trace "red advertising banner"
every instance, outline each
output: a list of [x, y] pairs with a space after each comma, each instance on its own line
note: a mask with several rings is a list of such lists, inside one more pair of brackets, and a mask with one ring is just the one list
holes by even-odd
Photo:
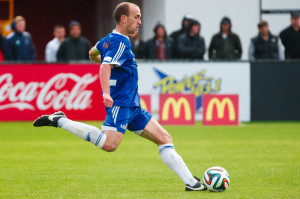
[[141, 107], [145, 109], [146, 110], [151, 113], [152, 112], [151, 109], [152, 108], [151, 105], [151, 95], [140, 95], [140, 101]]
[[203, 125], [238, 125], [239, 123], [239, 104], [238, 95], [218, 95], [206, 94], [208, 95], [203, 95], [203, 119], [202, 121]]
[[50, 114], [60, 110], [66, 113], [68, 118], [76, 120], [105, 120], [105, 112], [102, 98], [102, 94], [99, 79], [99, 65], [93, 64], [7, 64], [5, 65], [0, 65], [0, 121], [33, 120], [44, 114]]
[[159, 98], [159, 120], [161, 124], [166, 125], [194, 125], [195, 123], [195, 95], [191, 94], [161, 94]]

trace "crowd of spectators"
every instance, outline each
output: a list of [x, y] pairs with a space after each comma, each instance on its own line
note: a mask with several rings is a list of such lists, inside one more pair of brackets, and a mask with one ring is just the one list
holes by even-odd
[[[159, 23], [154, 28], [154, 36], [147, 41], [142, 41], [138, 32], [130, 36], [132, 50], [137, 59], [153, 59], [158, 60], [181, 59], [204, 59], [204, 55], [206, 51], [205, 39], [201, 36], [201, 23], [195, 19], [190, 15], [185, 15], [182, 20], [181, 24], [181, 28], [168, 35], [164, 25]], [[284, 60], [285, 59], [300, 59], [300, 25], [299, 12], [291, 12], [291, 24], [286, 28], [280, 32], [279, 36], [273, 35], [269, 29], [268, 22], [263, 20], [258, 23], [258, 33], [256, 37], [251, 38], [248, 53], [249, 60], [266, 59]], [[77, 21], [72, 20], [69, 24], [68, 29], [69, 33], [69, 37], [65, 38], [66, 30], [64, 26], [60, 25], [54, 26], [53, 31], [54, 38], [48, 42], [45, 48], [45, 62], [52, 62], [78, 60], [89, 60], [88, 53], [91, 47], [90, 41], [81, 35], [81, 24]], [[16, 16], [11, 25], [12, 32], [6, 37], [2, 36], [0, 23], [0, 61], [31, 61], [36, 60], [36, 51], [30, 33], [26, 32], [26, 22], [25, 18], [21, 16]], [[233, 32], [231, 20], [227, 17], [222, 17], [220, 24], [220, 30], [212, 38], [208, 48], [208, 58], [211, 60], [237, 60], [241, 59], [242, 53], [242, 46], [238, 34]]]

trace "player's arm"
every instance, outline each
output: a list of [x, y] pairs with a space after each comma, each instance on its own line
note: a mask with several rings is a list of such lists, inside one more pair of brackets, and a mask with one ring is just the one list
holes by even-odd
[[94, 47], [93, 46], [89, 52], [89, 58], [90, 60], [95, 62], [96, 63], [101, 63], [100, 51], [99, 51]]
[[103, 93], [103, 102], [106, 107], [112, 107], [113, 103], [113, 100], [110, 95], [110, 83], [111, 69], [113, 66], [113, 64], [103, 64], [100, 66], [100, 70], [99, 74], [101, 86]]

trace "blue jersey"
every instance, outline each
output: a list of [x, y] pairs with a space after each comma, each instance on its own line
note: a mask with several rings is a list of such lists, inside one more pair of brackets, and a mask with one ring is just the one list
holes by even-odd
[[113, 106], [130, 107], [135, 107], [140, 106], [140, 99], [138, 93], [138, 77], [137, 64], [135, 59], [135, 55], [131, 52], [131, 45], [128, 37], [119, 33], [114, 30], [114, 31], [103, 38], [98, 42], [94, 48], [96, 51], [100, 51], [101, 59], [101, 64], [112, 64], [115, 66], [111, 69], [110, 86], [110, 95], [114, 101]]

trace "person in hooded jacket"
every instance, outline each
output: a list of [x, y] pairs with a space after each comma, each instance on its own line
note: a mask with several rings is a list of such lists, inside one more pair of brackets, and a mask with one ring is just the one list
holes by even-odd
[[187, 59], [203, 59], [203, 58], [205, 51], [205, 43], [204, 38], [200, 36], [200, 27], [201, 29], [200, 23], [196, 20], [192, 20], [189, 25], [188, 30], [187, 32], [179, 36], [178, 41], [178, 53], [180, 58]]
[[176, 58], [179, 58], [178, 47], [178, 40], [179, 36], [187, 32], [188, 28], [189, 25], [192, 19], [192, 16], [190, 14], [186, 14], [182, 20], [181, 27], [181, 29], [177, 30], [172, 33], [171, 33], [170, 37], [173, 39], [174, 43], [174, 56], [172, 57]]
[[173, 39], [170, 37], [168, 37], [164, 26], [161, 24], [157, 24], [154, 29], [155, 36], [147, 41], [147, 58], [150, 59], [162, 60], [171, 59], [173, 58], [174, 44]]
[[211, 41], [209, 48], [209, 59], [240, 59], [242, 54], [242, 48], [240, 40], [238, 35], [232, 32], [231, 29], [232, 28], [231, 21], [228, 17], [224, 17], [221, 21], [220, 26], [220, 32], [214, 35]]
[[11, 27], [14, 32], [8, 35], [6, 40], [4, 43], [4, 56], [5, 60], [24, 61], [31, 61], [36, 59], [36, 53], [34, 45], [30, 33], [29, 33], [25, 31], [26, 27], [26, 21], [24, 17], [20, 16], [16, 16], [11, 25]]

